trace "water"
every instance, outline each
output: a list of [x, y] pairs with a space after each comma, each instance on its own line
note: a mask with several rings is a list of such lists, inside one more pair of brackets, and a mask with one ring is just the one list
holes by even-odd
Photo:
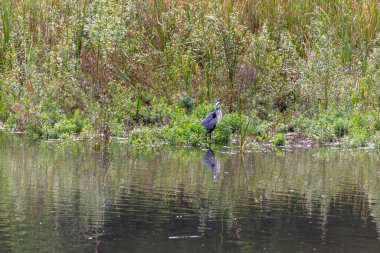
[[380, 182], [380, 150], [305, 149], [282, 152], [261, 152], [246, 154], [242, 157], [220, 148], [214, 152], [188, 148], [153, 151], [127, 149], [123, 144], [114, 142], [107, 148], [96, 149], [92, 143], [29, 142], [25, 139], [0, 133], [0, 252], [367, 252], [379, 252], [380, 248]]

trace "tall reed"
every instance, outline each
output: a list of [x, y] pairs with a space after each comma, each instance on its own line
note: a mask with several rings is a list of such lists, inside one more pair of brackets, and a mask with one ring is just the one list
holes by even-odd
[[318, 9], [324, 14], [325, 18], [326, 26], [334, 26], [338, 32], [338, 37], [342, 42], [342, 58], [345, 63], [350, 62], [353, 55], [353, 51], [359, 47], [363, 42], [373, 40], [380, 29], [380, 4], [375, 0], [327, 1], [323, 0], [309, 1], [298, 0], [292, 1], [288, 1], [270, 0], [266, 1], [244, 0], [236, 0], [235, 3], [240, 22], [254, 32], [258, 31], [266, 19], [271, 26], [277, 26], [277, 22], [270, 22], [276, 20], [279, 9], [281, 9], [282, 19], [286, 28], [300, 39], [298, 45], [300, 47], [310, 42], [308, 28], [312, 19], [315, 18], [315, 14]]
[[10, 43], [12, 31], [13, 11], [13, 1], [11, 0], [5, 0], [0, 3], [1, 17], [1, 23], [2, 29], [1, 27], [2, 35], [1, 37], [2, 41], [2, 46], [0, 49], [0, 70], [4, 67], [5, 63], [5, 56], [8, 50]]

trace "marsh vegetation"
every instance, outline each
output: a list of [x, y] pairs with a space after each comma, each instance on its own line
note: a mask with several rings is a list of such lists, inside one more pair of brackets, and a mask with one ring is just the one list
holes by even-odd
[[221, 101], [225, 117], [215, 131], [214, 143], [228, 143], [235, 139], [242, 146], [258, 143], [271, 143], [282, 146], [286, 143], [285, 133], [295, 132], [314, 141], [333, 142], [339, 140], [349, 146], [366, 146], [370, 142], [377, 144], [380, 126], [380, 65], [380, 7], [378, 1], [367, 0], [333, 1], [253, 1], [230, 0], [222, 1], [200, 0], [190, 1], [168, 0], [128, 0], [124, 1], [86, 0], [29, 0], [25, 1], [3, 0], [0, 4], [1, 11], [0, 28], [0, 123], [6, 130], [27, 132], [32, 138], [91, 138], [95, 136], [110, 136], [127, 138], [129, 143], [135, 145], [201, 145], [205, 132], [199, 124], [202, 118], [213, 109], [216, 99]]

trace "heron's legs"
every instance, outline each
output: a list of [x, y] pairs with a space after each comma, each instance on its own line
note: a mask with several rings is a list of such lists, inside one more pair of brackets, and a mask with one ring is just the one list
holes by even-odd
[[[205, 142], [208, 149], [210, 146], [211, 137], [211, 133], [206, 133], [205, 138]], [[209, 137], [210, 135], [210, 139]]]

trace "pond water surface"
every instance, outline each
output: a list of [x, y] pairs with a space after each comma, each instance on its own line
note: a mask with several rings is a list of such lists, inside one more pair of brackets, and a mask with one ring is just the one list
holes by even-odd
[[259, 152], [240, 155], [227, 152], [222, 148], [211, 150], [184, 148], [175, 148], [153, 151], [128, 149], [123, 143], [112, 142], [107, 148], [96, 149], [92, 143], [80, 142], [66, 143], [41, 141], [32, 143], [22, 138], [0, 133], [0, 252], [213, 252], [380, 252], [380, 150], [299, 149], [282, 152]]

